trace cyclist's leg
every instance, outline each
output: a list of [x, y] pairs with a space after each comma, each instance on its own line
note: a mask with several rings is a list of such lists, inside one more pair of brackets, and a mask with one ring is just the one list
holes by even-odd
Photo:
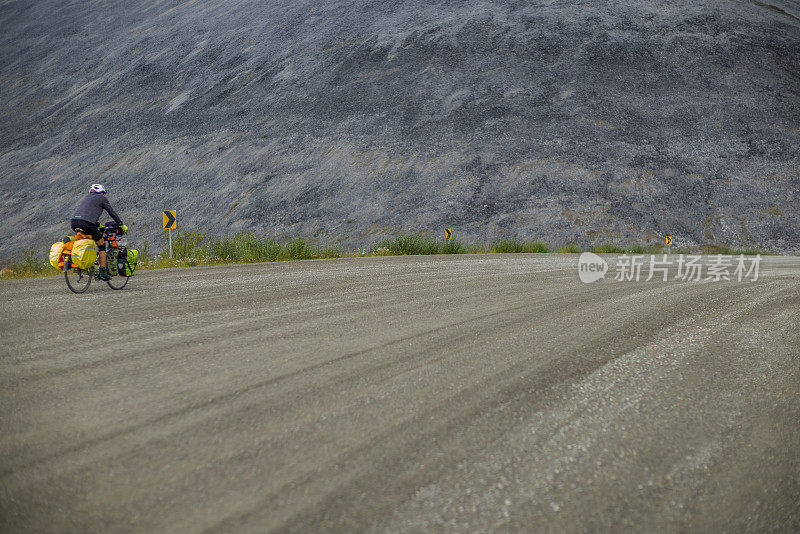
[[98, 254], [99, 264], [101, 268], [106, 268], [107, 257], [106, 246], [105, 242], [102, 238], [97, 241], [98, 249]]
[[106, 265], [107, 261], [106, 244], [102, 238], [96, 240], [98, 247], [99, 274], [101, 280], [109, 280], [110, 276], [107, 270]]

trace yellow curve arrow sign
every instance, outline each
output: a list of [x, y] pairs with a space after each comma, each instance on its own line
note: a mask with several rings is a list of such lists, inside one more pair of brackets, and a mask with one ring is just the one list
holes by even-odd
[[177, 227], [176, 212], [175, 210], [164, 210], [162, 216], [163, 229], [174, 229]]

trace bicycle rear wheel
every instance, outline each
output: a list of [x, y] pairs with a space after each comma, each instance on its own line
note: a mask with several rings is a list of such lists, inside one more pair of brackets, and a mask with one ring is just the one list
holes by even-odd
[[83, 293], [88, 289], [94, 274], [94, 267], [88, 270], [73, 268], [67, 268], [64, 273], [66, 283], [70, 290], [75, 293]]

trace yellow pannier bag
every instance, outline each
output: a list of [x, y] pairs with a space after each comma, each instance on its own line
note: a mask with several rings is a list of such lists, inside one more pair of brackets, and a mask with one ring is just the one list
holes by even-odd
[[93, 265], [97, 257], [98, 249], [95, 241], [91, 239], [82, 239], [75, 242], [72, 248], [72, 261], [79, 269], [88, 269]]
[[49, 255], [49, 262], [55, 269], [60, 270], [59, 265], [59, 260], [64, 246], [64, 242], [55, 242], [51, 247]]

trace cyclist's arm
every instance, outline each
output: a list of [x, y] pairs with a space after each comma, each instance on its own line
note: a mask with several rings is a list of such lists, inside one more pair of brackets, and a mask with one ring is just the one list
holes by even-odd
[[118, 225], [122, 225], [122, 220], [111, 206], [111, 205], [107, 198], [104, 195], [103, 200], [103, 207], [106, 211], [114, 220]]

